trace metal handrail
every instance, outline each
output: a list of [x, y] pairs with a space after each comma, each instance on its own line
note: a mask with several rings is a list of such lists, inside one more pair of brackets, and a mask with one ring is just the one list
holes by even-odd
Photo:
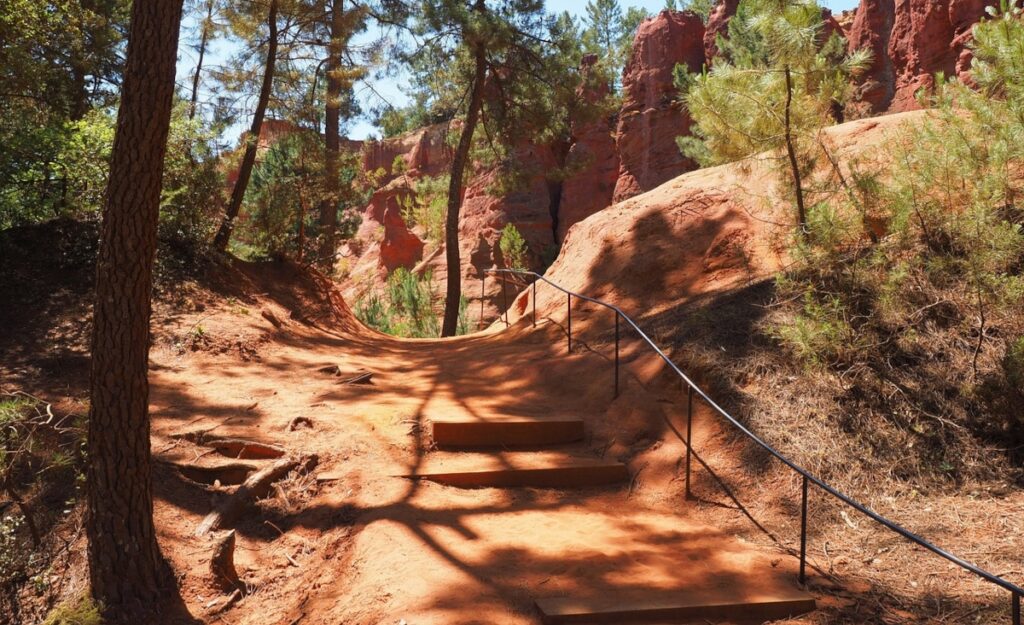
[[[1012, 596], [1011, 609], [1013, 625], [1021, 625], [1021, 598], [1024, 594], [1023, 588], [983, 569], [943, 549], [872, 510], [813, 474], [784, 455], [754, 433], [721, 407], [671, 360], [636, 323], [617, 306], [601, 300], [570, 291], [535, 272], [511, 269], [488, 269], [484, 271], [482, 282], [486, 280], [486, 273], [501, 274], [503, 300], [505, 296], [505, 275], [532, 276], [533, 325], [536, 326], [536, 282], [542, 281], [567, 295], [569, 352], [571, 352], [571, 303], [573, 297], [607, 308], [615, 313], [615, 397], [618, 397], [619, 357], [619, 317], [633, 328], [641, 339], [688, 385], [688, 405], [686, 451], [686, 498], [691, 499], [690, 480], [691, 432], [694, 393], [751, 440], [802, 477], [801, 538], [799, 581], [805, 583], [808, 484], [812, 483], [825, 492], [904, 538], [951, 562], [985, 580], [1010, 592]], [[504, 306], [505, 323], [508, 324], [508, 307]]]

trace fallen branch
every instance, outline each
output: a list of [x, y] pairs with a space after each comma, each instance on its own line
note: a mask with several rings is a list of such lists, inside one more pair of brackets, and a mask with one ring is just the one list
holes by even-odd
[[297, 458], [293, 457], [282, 458], [272, 465], [252, 474], [228, 497], [215, 509], [206, 516], [197, 529], [196, 534], [202, 536], [213, 530], [222, 529], [233, 524], [245, 509], [257, 499], [271, 493], [273, 483], [283, 478], [292, 471], [298, 469], [308, 471], [315, 467], [318, 460], [314, 454]]

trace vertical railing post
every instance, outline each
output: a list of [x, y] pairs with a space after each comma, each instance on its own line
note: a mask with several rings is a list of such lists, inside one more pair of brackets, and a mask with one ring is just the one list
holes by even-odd
[[1013, 625], [1021, 625], [1021, 596], [1014, 591], [1012, 594], [1012, 615]]
[[615, 349], [614, 372], [614, 398], [619, 397], [619, 355], [620, 333], [619, 313], [617, 311], [613, 311], [615, 316]]
[[505, 273], [503, 272], [501, 273], [502, 289], [502, 307], [504, 311], [504, 318], [507, 327], [509, 325], [508, 318], [508, 311], [506, 289], [506, 280]]
[[486, 271], [483, 271], [481, 278], [481, 287], [480, 310], [481, 310], [478, 325], [478, 329], [483, 328], [484, 322], [484, 313], [485, 293]]
[[685, 469], [685, 497], [688, 501], [693, 499], [691, 487], [691, 465], [692, 441], [693, 396], [694, 392], [692, 384], [688, 386], [687, 419], [686, 452]]
[[532, 324], [535, 329], [536, 326], [536, 287], [537, 281], [535, 278], [532, 284]]
[[571, 305], [571, 293], [567, 293], [567, 327], [568, 349], [568, 353], [572, 354], [571, 353], [572, 347], [572, 328]]
[[799, 582], [803, 585], [806, 581], [806, 555], [807, 533], [808, 490], [809, 480], [804, 474], [802, 481], [801, 528]]

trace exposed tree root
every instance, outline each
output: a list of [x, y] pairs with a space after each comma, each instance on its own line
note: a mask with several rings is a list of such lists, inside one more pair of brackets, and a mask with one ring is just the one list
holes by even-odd
[[239, 577], [234, 565], [234, 554], [236, 538], [235, 530], [230, 530], [215, 544], [210, 563], [210, 572], [216, 585], [227, 592], [232, 590], [244, 592], [246, 588]]
[[285, 450], [277, 446], [240, 439], [228, 439], [208, 439], [203, 444], [214, 449], [219, 453], [227, 457], [241, 459], [276, 459], [285, 456]]
[[339, 383], [346, 384], [368, 384], [372, 383], [373, 373], [364, 369], [353, 371], [346, 371], [339, 365], [333, 364], [320, 367], [317, 370], [318, 372], [342, 378]]
[[174, 435], [174, 438], [187, 440], [196, 444], [214, 449], [220, 454], [227, 457], [238, 459], [275, 459], [283, 457], [286, 453], [283, 448], [270, 444], [243, 439], [214, 437], [208, 435], [208, 431], [196, 431]]
[[252, 474], [228, 497], [214, 510], [210, 512], [197, 528], [196, 534], [202, 536], [211, 531], [231, 526], [241, 514], [254, 500], [271, 492], [273, 483], [281, 479], [293, 470], [300, 469], [308, 471], [315, 467], [318, 460], [314, 454], [309, 456], [281, 458], [272, 465]]
[[261, 312], [261, 316], [273, 325], [276, 329], [281, 329], [285, 324], [282, 320], [278, 318], [276, 314], [269, 310], [263, 309]]
[[210, 485], [218, 483], [222, 485], [236, 485], [241, 484], [253, 473], [258, 470], [258, 467], [243, 463], [231, 463], [229, 464], [209, 467], [190, 464], [173, 464], [179, 473], [186, 478], [195, 482]]

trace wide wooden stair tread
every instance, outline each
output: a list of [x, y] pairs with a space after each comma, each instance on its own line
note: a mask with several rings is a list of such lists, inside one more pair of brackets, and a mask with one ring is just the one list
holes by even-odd
[[453, 486], [466, 487], [520, 487], [565, 488], [600, 486], [624, 482], [629, 479], [629, 471], [623, 463], [593, 457], [582, 452], [570, 452], [560, 450], [519, 452], [497, 451], [489, 453], [460, 453], [438, 452], [428, 455], [421, 466], [399, 477], [422, 479]]
[[[626, 502], [624, 493], [607, 491], [593, 496], [606, 498], [605, 504], [595, 507], [575, 505], [538, 511], [527, 506], [502, 511], [501, 531], [488, 533], [478, 524], [470, 542], [485, 540], [497, 551], [524, 557], [518, 582], [534, 588], [536, 606], [544, 623], [715, 623], [726, 619], [757, 623], [795, 616], [815, 609], [814, 598], [795, 587], [795, 573], [761, 550], [710, 527], [698, 524], [683, 516], [650, 513]], [[566, 445], [584, 439], [584, 420], [570, 417], [476, 415], [432, 420], [432, 438], [439, 451], [426, 452], [415, 467], [399, 477], [427, 480], [457, 487], [544, 487], [566, 489], [625, 483], [631, 476], [625, 464], [597, 456], [583, 444]], [[456, 554], [464, 547], [461, 533], [448, 538], [443, 548]]]
[[615, 519], [590, 516], [573, 520], [570, 516], [546, 527], [548, 539], [562, 550], [571, 564], [564, 577], [553, 579], [537, 590], [536, 606], [545, 624], [626, 623], [715, 623], [723, 620], [758, 623], [800, 615], [815, 609], [814, 597], [797, 588], [794, 567], [780, 566], [761, 550], [717, 530], [679, 517], [626, 510]]
[[647, 599], [625, 600], [613, 594], [587, 600], [570, 597], [537, 599], [536, 604], [545, 624], [628, 623], [666, 623], [702, 619], [754, 619], [759, 620], [788, 618], [815, 610], [815, 601], [812, 596], [796, 588], [784, 588], [763, 592], [745, 592], [742, 587], [716, 592], [701, 591], [696, 593], [684, 587], [673, 593]]
[[582, 439], [584, 434], [584, 421], [579, 418], [527, 417], [489, 417], [480, 419], [464, 418], [441, 419], [432, 421], [432, 437], [437, 446], [458, 448], [481, 447], [525, 447], [551, 445], [569, 443]]

